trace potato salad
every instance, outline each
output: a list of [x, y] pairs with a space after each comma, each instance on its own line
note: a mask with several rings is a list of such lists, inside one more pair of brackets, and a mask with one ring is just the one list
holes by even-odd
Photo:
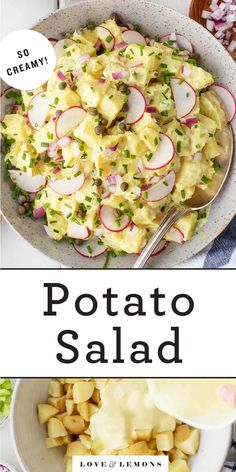
[[153, 402], [149, 393], [146, 379], [91, 379], [52, 379], [49, 384], [47, 402], [38, 404], [38, 414], [39, 424], [47, 426], [47, 437], [44, 445], [49, 449], [66, 445], [65, 454], [65, 472], [72, 472], [72, 456], [100, 455], [131, 456], [168, 456], [169, 462], [169, 472], [190, 472], [189, 458], [198, 452], [200, 441], [200, 434], [198, 430], [180, 422], [173, 417], [159, 410]]
[[[177, 33], [151, 39], [130, 25], [123, 25], [117, 17], [111, 18], [96, 26], [91, 22], [83, 29], [68, 34], [62, 39], [50, 39], [54, 46], [57, 60], [55, 71], [48, 81], [37, 90], [25, 91], [8, 90], [4, 94], [9, 103], [1, 127], [5, 148], [5, 159], [14, 197], [18, 200], [19, 215], [26, 215], [44, 220], [45, 236], [56, 240], [67, 239], [81, 256], [96, 257], [107, 251], [113, 254], [140, 253], [172, 205], [181, 205], [193, 195], [197, 187], [205, 188], [210, 184], [218, 166], [216, 157], [222, 152], [216, 134], [225, 127], [230, 119], [226, 110], [235, 105], [232, 95], [224, 87], [214, 84], [213, 75], [197, 65], [195, 50], [188, 39]], [[202, 220], [206, 221], [207, 213], [192, 212], [179, 220], [166, 235], [155, 253], [160, 252], [171, 240], [180, 243], [191, 239]]]

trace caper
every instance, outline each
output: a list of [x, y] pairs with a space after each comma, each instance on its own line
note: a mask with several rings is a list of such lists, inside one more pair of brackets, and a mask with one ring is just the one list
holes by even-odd
[[103, 126], [99, 124], [99, 126], [98, 124], [95, 128], [95, 133], [98, 135], [103, 135], [105, 134], [105, 130], [104, 126]]
[[115, 12], [113, 12], [110, 16], [110, 18], [116, 20], [114, 21], [119, 22], [120, 19], [117, 13]]
[[70, 89], [73, 91], [77, 90], [77, 86], [76, 85], [72, 83], [71, 85], [70, 83]]
[[101, 124], [104, 126], [106, 126], [108, 124], [108, 120], [106, 118], [102, 118], [101, 120]]
[[119, 128], [123, 131], [127, 130], [126, 129], [126, 123], [123, 121], [119, 123]]
[[21, 215], [25, 214], [26, 210], [25, 210], [24, 206], [20, 205], [18, 208], [18, 213]]
[[7, 152], [7, 147], [3, 140], [1, 142], [1, 151], [4, 156]]
[[129, 108], [127, 101], [126, 104], [125, 102], [122, 108], [122, 111], [125, 112], [126, 112], [130, 109]]
[[57, 116], [55, 117], [59, 117], [62, 112], [62, 110], [56, 110], [55, 115]]
[[79, 209], [78, 212], [78, 217], [82, 219], [85, 218], [86, 215], [86, 211], [82, 210], [84, 209]]
[[129, 184], [126, 182], [122, 182], [120, 187], [122, 191], [126, 191], [129, 187]]
[[99, 187], [102, 186], [103, 182], [101, 178], [97, 178], [95, 181], [95, 185]]
[[27, 202], [25, 202], [23, 206], [24, 206], [25, 210], [28, 211], [30, 207], [29, 203]]
[[5, 111], [6, 114], [11, 114], [12, 113], [14, 108], [13, 105], [8, 104], [7, 106], [6, 104]]
[[191, 55], [191, 59], [192, 58], [196, 60], [199, 60], [200, 58], [200, 54], [199, 54], [195, 52], [196, 53], [192, 53]]
[[61, 82], [58, 84], [58, 88], [61, 90], [64, 90], [66, 88], [67, 84], [66, 82]]
[[117, 208], [113, 210], [113, 214], [116, 218], [120, 218], [122, 215], [122, 211], [119, 209]]
[[98, 111], [97, 108], [93, 107], [89, 107], [88, 110], [89, 114], [93, 116], [94, 116], [98, 115]]
[[23, 195], [19, 195], [18, 200], [19, 205], [23, 205], [26, 201], [26, 197]]
[[127, 84], [126, 84], [123, 82], [121, 82], [118, 86], [118, 90], [122, 93], [126, 93], [128, 88]]

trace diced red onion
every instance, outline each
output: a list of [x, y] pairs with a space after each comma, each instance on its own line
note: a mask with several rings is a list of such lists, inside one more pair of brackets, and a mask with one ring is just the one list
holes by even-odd
[[202, 152], [196, 152], [193, 156], [193, 161], [198, 162], [202, 159]]
[[47, 154], [51, 159], [53, 159], [57, 157], [57, 151], [56, 150], [54, 151], [48, 151]]
[[228, 48], [227, 48], [230, 53], [233, 53], [235, 51], [236, 47], [236, 40], [232, 40], [229, 45]]
[[143, 66], [145, 64], [142, 62], [137, 63], [131, 64], [127, 67], [130, 68], [135, 68]]
[[215, 25], [215, 24], [213, 20], [209, 20], [209, 18], [206, 22], [206, 26], [209, 31], [212, 32], [214, 31]]
[[116, 185], [110, 185], [109, 184], [108, 189], [110, 193], [115, 193], [116, 191]]
[[211, 19], [211, 12], [204, 10], [202, 11], [202, 15], [201, 15], [203, 19]]
[[115, 48], [116, 49], [122, 49], [127, 47], [127, 43], [123, 41], [122, 41], [118, 43], [116, 43]]
[[89, 54], [86, 53], [82, 55], [78, 58], [78, 60], [80, 64], [84, 64], [84, 63], [89, 61], [90, 57]]
[[157, 112], [157, 108], [156, 107], [148, 106], [146, 109], [147, 112], [150, 113], [156, 113]]
[[185, 123], [187, 126], [191, 126], [198, 123], [198, 118], [196, 117], [188, 117], [190, 118], [186, 118]]
[[134, 30], [134, 25], [130, 22], [128, 20], [127, 25], [130, 30]]
[[144, 191], [148, 190], [150, 186], [149, 184], [144, 184], [141, 186], [141, 190]]
[[152, 176], [149, 180], [149, 181], [151, 184], [155, 184], [155, 183], [159, 182], [160, 178], [159, 176]]
[[186, 75], [184, 76], [189, 77], [191, 73], [191, 71], [188, 66], [183, 65], [182, 70], [183, 75]]
[[60, 162], [64, 160], [62, 155], [61, 155], [55, 160], [58, 162]]
[[219, 8], [217, 8], [212, 14], [212, 16], [211, 14], [212, 19], [217, 20], [217, 21], [222, 19], [224, 15], [224, 12]]
[[224, 37], [224, 33], [220, 31], [217, 31], [214, 36], [217, 38], [215, 39], [222, 39]]
[[226, 31], [226, 39], [229, 41], [232, 35], [233, 34], [229, 31]]
[[110, 196], [110, 192], [109, 191], [105, 191], [102, 195], [102, 198], [105, 199], [109, 197]]
[[134, 224], [132, 223], [130, 227], [130, 231], [134, 233], [136, 233], [138, 231], [138, 227]]
[[236, 5], [230, 5], [229, 8], [230, 11], [236, 11]]
[[115, 152], [117, 148], [118, 144], [117, 144], [113, 146], [109, 146], [109, 148], [108, 148], [111, 152]]
[[77, 69], [74, 69], [73, 68], [72, 73], [74, 77], [79, 77], [81, 75], [82, 71]]
[[102, 43], [103, 42], [99, 39], [98, 39], [95, 44], [96, 45], [94, 45], [96, 49], [99, 49], [101, 47]]
[[99, 82], [99, 83], [103, 83], [102, 84], [106, 82], [106, 81], [105, 77], [100, 77]]
[[133, 189], [133, 193], [138, 196], [140, 196], [141, 192], [141, 188], [137, 186], [134, 186]]
[[232, 13], [227, 15], [226, 18], [226, 22], [235, 22], [236, 20], [236, 13], [234, 12]]
[[126, 71], [116, 71], [118, 72], [113, 72], [112, 74], [112, 78], [115, 80], [119, 80], [125, 78], [128, 74], [128, 72]]
[[29, 193], [30, 201], [34, 201], [36, 196], [36, 192], [31, 192]]
[[177, 40], [176, 34], [175, 33], [171, 33], [169, 39], [172, 41], [176, 42]]
[[140, 174], [143, 174], [144, 170], [144, 166], [141, 159], [138, 161], [137, 168]]
[[41, 218], [45, 215], [45, 211], [43, 207], [38, 208], [33, 210], [33, 215], [35, 219], [39, 219]]
[[46, 233], [51, 240], [52, 238], [52, 237], [50, 233], [49, 229], [47, 225], [45, 225], [43, 226]]
[[68, 146], [71, 142], [71, 138], [65, 136], [65, 137], [60, 138], [57, 143], [58, 145], [59, 146], [63, 148]]
[[152, 46], [156, 45], [155, 44], [155, 40], [154, 39], [150, 39], [149, 45]]
[[49, 145], [48, 149], [51, 153], [51, 151], [55, 151], [57, 148], [58, 142], [56, 141], [53, 142], [49, 144], [51, 145]]
[[108, 176], [106, 180], [108, 183], [108, 184], [115, 185], [117, 184], [117, 174], [112, 174]]
[[13, 112], [16, 113], [19, 111], [19, 105], [14, 105], [13, 108]]
[[57, 73], [58, 76], [60, 80], [64, 81], [65, 79], [66, 81], [66, 78], [64, 74], [59, 70]]
[[61, 171], [61, 167], [59, 166], [55, 167], [53, 170], [53, 174], [56, 174]]

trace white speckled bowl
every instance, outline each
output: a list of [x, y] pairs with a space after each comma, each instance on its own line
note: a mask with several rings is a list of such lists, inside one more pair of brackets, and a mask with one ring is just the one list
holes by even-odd
[[[86, 24], [89, 19], [98, 23], [107, 18], [114, 10], [125, 19], [141, 25], [142, 29], [152, 36], [157, 34], [162, 35], [166, 33], [176, 31], [186, 35], [194, 45], [201, 58], [201, 65], [220, 78], [218, 82], [225, 84], [236, 94], [236, 86], [235, 82], [236, 68], [234, 61], [219, 42], [205, 29], [197, 23], [177, 12], [157, 4], [150, 3], [143, 0], [83, 0], [79, 3], [55, 12], [47, 18], [43, 20], [34, 28], [48, 37], [56, 37], [61, 33], [73, 30]], [[235, 158], [228, 181], [216, 202], [213, 206], [211, 214], [207, 224], [191, 241], [182, 245], [170, 244], [166, 250], [156, 257], [151, 258], [147, 267], [169, 268], [191, 257], [200, 251], [220, 234], [234, 216], [236, 209], [236, 187], [235, 182], [236, 166]], [[79, 268], [92, 268], [101, 267], [103, 262], [103, 256], [93, 259], [84, 258], [78, 255], [71, 246], [64, 242], [57, 243], [51, 240], [46, 236], [42, 223], [33, 221], [27, 218], [17, 216], [16, 205], [11, 198], [9, 185], [4, 182], [3, 186], [2, 211], [12, 226], [27, 240], [35, 247], [47, 255], [67, 266]], [[136, 256], [126, 256], [112, 259], [110, 267], [123, 268], [128, 268], [132, 266]], [[234, 120], [233, 127], [236, 135], [236, 120]]]
[[[49, 379], [22, 379], [17, 382], [12, 404], [11, 417], [11, 430], [16, 453], [22, 468], [23, 472], [64, 472], [63, 454], [65, 453], [65, 449], [60, 447], [47, 450], [45, 446], [46, 431], [44, 426], [39, 426], [37, 418], [37, 404], [46, 400]], [[232, 426], [213, 431], [202, 431], [200, 447], [198, 453], [191, 458], [191, 472], [220, 472], [224, 463], [231, 443], [232, 433]]]

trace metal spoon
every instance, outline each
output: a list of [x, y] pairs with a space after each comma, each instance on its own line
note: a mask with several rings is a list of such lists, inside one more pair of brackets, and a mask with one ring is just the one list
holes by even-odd
[[211, 183], [204, 189], [197, 187], [193, 196], [188, 200], [186, 200], [184, 205], [177, 206], [173, 206], [168, 213], [163, 219], [160, 225], [143, 250], [133, 266], [134, 269], [143, 268], [157, 245], [178, 219], [193, 211], [204, 209], [215, 200], [222, 188], [225, 182], [229, 172], [233, 156], [234, 142], [232, 128], [229, 126], [217, 132], [216, 137], [218, 143], [222, 148], [222, 154], [216, 158], [215, 162], [219, 164], [219, 169], [215, 173]]

